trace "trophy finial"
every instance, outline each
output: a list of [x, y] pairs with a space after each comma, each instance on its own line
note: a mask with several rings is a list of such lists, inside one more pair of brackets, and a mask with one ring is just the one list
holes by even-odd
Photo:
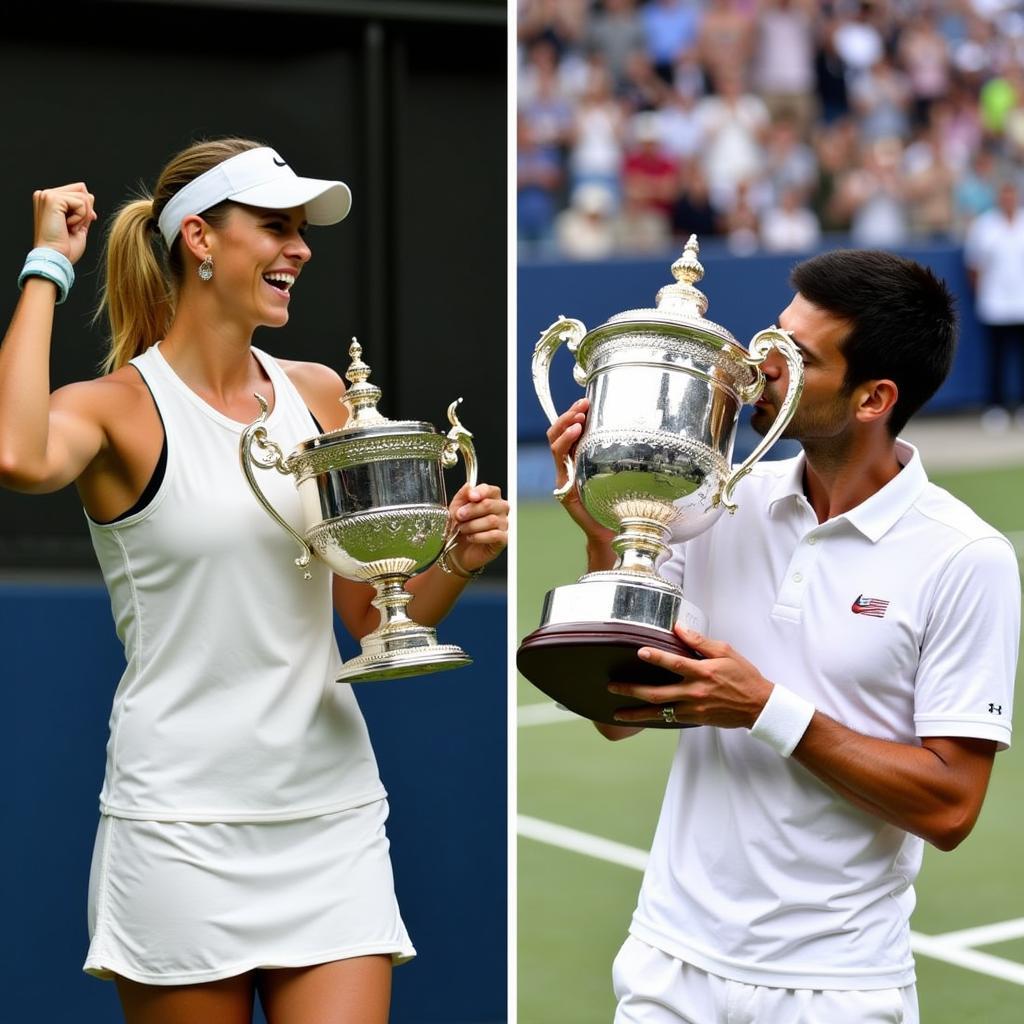
[[704, 269], [698, 258], [699, 252], [699, 244], [696, 234], [691, 234], [685, 246], [681, 257], [673, 263], [671, 270], [677, 282], [684, 282], [691, 286], [704, 277]]
[[345, 375], [351, 386], [340, 400], [348, 409], [354, 424], [359, 426], [381, 421], [385, 419], [376, 407], [382, 393], [380, 388], [367, 382], [372, 368], [361, 359], [362, 347], [354, 336], [348, 351], [352, 361]]
[[348, 353], [352, 361], [345, 375], [347, 380], [355, 386], [366, 381], [371, 372], [371, 368], [361, 360], [362, 348], [354, 335], [350, 347], [349, 345]]
[[676, 283], [663, 287], [658, 293], [656, 302], [659, 309], [693, 318], [702, 318], [707, 311], [708, 301], [706, 296], [694, 285], [704, 277], [704, 269], [698, 258], [699, 246], [696, 234], [691, 234], [680, 257], [672, 264], [671, 270]]

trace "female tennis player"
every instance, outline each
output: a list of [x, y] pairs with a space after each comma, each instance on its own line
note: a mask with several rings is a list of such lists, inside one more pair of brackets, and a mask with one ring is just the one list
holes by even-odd
[[[0, 484], [27, 493], [49, 493], [74, 482], [81, 497], [128, 664], [114, 697], [89, 897], [90, 945], [84, 970], [116, 981], [127, 1024], [248, 1024], [257, 990], [270, 1024], [382, 1024], [387, 1020], [392, 966], [416, 955], [396, 905], [385, 828], [387, 805], [366, 729], [350, 687], [333, 682], [341, 660], [333, 636], [332, 603], [352, 636], [362, 637], [379, 622], [370, 587], [337, 578], [315, 561], [310, 582], [295, 571], [291, 541], [255, 501], [237, 464], [240, 433], [259, 413], [254, 391], [271, 400], [268, 431], [286, 451], [318, 432], [343, 426], [342, 380], [325, 366], [276, 359], [251, 345], [256, 327], [283, 327], [310, 252], [305, 227], [338, 223], [350, 209], [350, 190], [341, 182], [299, 177], [275, 150], [247, 140], [225, 139], [193, 145], [169, 161], [150, 197], [127, 202], [109, 226], [103, 303], [113, 334], [102, 377], [49, 391], [49, 349], [55, 306], [65, 299], [96, 214], [93, 196], [82, 182], [34, 194], [35, 242], [21, 274], [22, 295], [0, 352]], [[450, 503], [460, 539], [447, 557], [410, 582], [412, 614], [424, 625], [439, 622], [469, 579], [500, 553], [507, 542], [507, 503], [494, 485], [462, 487]], [[265, 482], [270, 498], [288, 519], [300, 521], [297, 491], [290, 477]]]

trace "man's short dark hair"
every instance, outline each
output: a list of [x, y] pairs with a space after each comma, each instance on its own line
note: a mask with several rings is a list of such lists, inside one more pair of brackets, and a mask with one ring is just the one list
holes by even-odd
[[890, 379], [897, 385], [899, 396], [888, 420], [888, 429], [895, 438], [915, 412], [940, 388], [951, 367], [957, 339], [957, 320], [954, 299], [945, 283], [926, 267], [914, 261], [878, 250], [833, 250], [799, 263], [791, 272], [791, 284], [808, 302], [850, 322], [852, 328], [841, 345], [847, 364], [845, 387], [850, 390], [867, 380]]

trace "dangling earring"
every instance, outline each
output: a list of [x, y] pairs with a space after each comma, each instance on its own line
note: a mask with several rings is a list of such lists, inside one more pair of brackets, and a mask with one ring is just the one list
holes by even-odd
[[202, 281], [207, 282], [211, 280], [214, 274], [212, 255], [207, 254], [201, 263], [198, 268], [198, 276]]

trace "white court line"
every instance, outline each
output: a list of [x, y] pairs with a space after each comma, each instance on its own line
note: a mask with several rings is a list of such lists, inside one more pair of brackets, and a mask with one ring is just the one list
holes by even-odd
[[549, 822], [519, 814], [517, 821], [517, 829], [520, 835], [564, 849], [602, 860], [643, 871], [647, 865], [648, 855], [646, 851]]
[[942, 943], [947, 946], [968, 947], [984, 946], [1024, 937], [1024, 918], [1020, 918], [946, 933], [940, 936]]
[[1024, 964], [1019, 963], [974, 950], [957, 946], [947, 946], [943, 936], [927, 936], [911, 931], [911, 944], [914, 952], [970, 970], [1024, 986]]
[[[1024, 964], [983, 953], [967, 947], [964, 937], [971, 939], [972, 933], [989, 942], [1016, 937], [1021, 934], [1022, 920], [1017, 920], [934, 936], [911, 932], [911, 947], [917, 953], [970, 970], [1024, 986]], [[638, 870], [645, 870], [648, 858], [646, 851], [580, 831], [524, 815], [518, 815], [518, 831], [520, 835], [564, 849]]]
[[517, 723], [519, 727], [586, 721], [580, 717], [552, 702], [543, 702], [524, 705], [520, 705], [517, 709]]

